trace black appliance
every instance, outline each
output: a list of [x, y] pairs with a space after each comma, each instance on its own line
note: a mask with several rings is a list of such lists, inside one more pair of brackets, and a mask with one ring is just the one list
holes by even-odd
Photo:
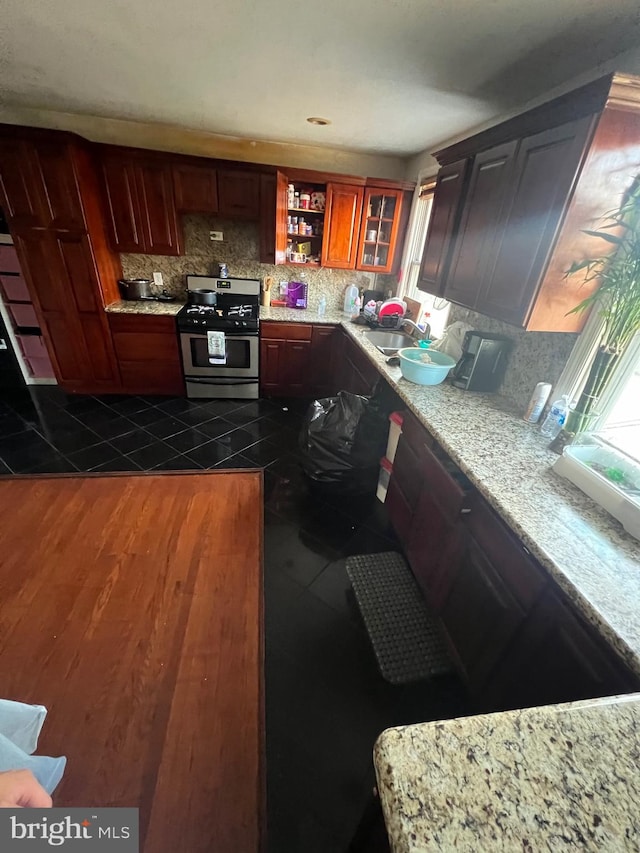
[[496, 391], [504, 376], [507, 357], [512, 345], [512, 340], [504, 336], [481, 331], [469, 331], [464, 335], [462, 347], [462, 355], [452, 372], [452, 385], [467, 390], [489, 392]]
[[[259, 307], [260, 281], [256, 279], [217, 279], [204, 276], [187, 275], [187, 305], [180, 310], [176, 316], [187, 398], [233, 398], [256, 399], [259, 395]], [[203, 291], [208, 291], [208, 304], [195, 304], [190, 298], [190, 291], [196, 300]], [[222, 333], [224, 337], [223, 355], [219, 350], [220, 340], [215, 341], [210, 333]]]

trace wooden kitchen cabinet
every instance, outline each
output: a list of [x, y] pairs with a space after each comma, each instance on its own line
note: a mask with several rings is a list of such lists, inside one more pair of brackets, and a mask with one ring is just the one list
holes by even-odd
[[364, 191], [362, 186], [346, 184], [328, 183], [327, 187], [321, 262], [323, 266], [341, 269], [355, 269], [357, 260], [359, 230]]
[[617, 208], [623, 193], [640, 169], [640, 87], [638, 78], [615, 73], [435, 153], [441, 166], [434, 201], [433, 216], [422, 259], [421, 288], [459, 304], [532, 331], [581, 331], [587, 315], [567, 313], [597, 288], [596, 282], [586, 285], [580, 275], [564, 278], [571, 262], [613, 251], [614, 245], [596, 242], [583, 229], [593, 229], [609, 210]]
[[83, 231], [86, 227], [76, 174], [67, 143], [63, 141], [54, 141], [43, 138], [36, 141], [22, 139], [6, 138], [0, 140], [0, 174], [5, 200], [5, 214], [12, 229], [22, 230], [26, 228], [46, 228]]
[[260, 379], [261, 393], [267, 396], [306, 396], [311, 392], [310, 383], [310, 366], [312, 339], [312, 324], [269, 322], [261, 323], [260, 334]]
[[404, 191], [400, 189], [382, 189], [367, 187], [364, 194], [358, 249], [357, 269], [379, 273], [389, 273], [393, 270], [404, 198]]
[[[416, 467], [412, 475], [417, 481], [415, 492], [411, 497], [413, 512], [406, 544], [407, 558], [414, 575], [433, 613], [439, 614], [461, 568], [467, 540], [463, 519], [468, 512], [472, 487], [465, 476], [409, 413], [405, 413], [403, 435], [413, 447]], [[411, 474], [408, 469], [404, 476], [401, 468], [397, 473], [406, 480]]]
[[217, 176], [215, 168], [208, 164], [194, 164], [181, 162], [174, 164], [172, 169], [176, 208], [181, 213], [218, 213], [218, 199]]
[[141, 155], [137, 152], [103, 150], [101, 159], [111, 243], [113, 248], [119, 252], [170, 255], [179, 255], [182, 250], [182, 236], [178, 221], [174, 195], [172, 168], [165, 158]]
[[482, 706], [488, 710], [519, 708], [557, 703], [617, 694], [638, 690], [638, 679], [594, 632], [565, 600], [559, 590], [550, 587], [538, 600], [521, 632], [511, 645], [482, 694]]
[[226, 169], [218, 169], [218, 189], [219, 211], [220, 216], [227, 216], [231, 218], [258, 220], [260, 212], [260, 176], [258, 172], [245, 171]]
[[161, 316], [109, 313], [108, 318], [124, 391], [133, 394], [185, 395], [183, 373], [180, 358], [175, 316]]
[[314, 324], [312, 329], [311, 350], [311, 359], [309, 373], [313, 396], [320, 398], [334, 395], [337, 391], [340, 350], [339, 339], [341, 333], [338, 327], [331, 325]]
[[286, 259], [287, 233], [287, 178], [281, 171], [274, 174], [268, 174], [264, 173], [260, 175], [260, 203], [259, 244], [260, 262], [270, 264], [283, 264]]
[[491, 270], [477, 296], [476, 308], [481, 312], [519, 326], [528, 315], [542, 270], [581, 162], [587, 139], [592, 133], [594, 118], [589, 116], [525, 138], [520, 143], [511, 180], [510, 198], [499, 240], [492, 253]]
[[461, 203], [470, 165], [470, 158], [465, 158], [443, 167], [438, 174], [433, 200], [433, 204], [419, 273], [418, 288], [436, 296], [443, 295], [449, 256], [461, 209]]
[[503, 230], [503, 213], [509, 187], [517, 145], [516, 140], [481, 153], [474, 160], [469, 186], [463, 210], [444, 293], [446, 299], [475, 309], [478, 304], [478, 295], [486, 285], [486, 279], [492, 272], [492, 251]]
[[345, 390], [351, 393], [368, 396], [372, 394], [379, 377], [378, 369], [368, 358], [351, 338], [347, 332], [342, 331], [338, 341], [337, 340], [340, 363], [338, 371], [338, 390]]
[[15, 234], [14, 240], [24, 274], [31, 292], [49, 354], [59, 383], [66, 391], [86, 393], [106, 393], [119, 389], [119, 377], [110, 335], [100, 298], [101, 293], [95, 259], [88, 235], [32, 230]]
[[121, 275], [119, 260], [109, 249], [100, 208], [99, 186], [92, 158], [87, 148], [69, 134], [8, 126], [0, 126], [0, 202], [8, 217], [18, 256], [57, 381], [66, 391], [81, 393], [108, 393], [120, 390], [120, 380], [108, 326], [104, 313], [104, 305], [118, 298], [117, 280]]

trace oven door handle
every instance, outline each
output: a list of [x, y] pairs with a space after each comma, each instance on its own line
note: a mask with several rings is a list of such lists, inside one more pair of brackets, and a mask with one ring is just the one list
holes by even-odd
[[233, 385], [256, 384], [258, 380], [257, 377], [253, 378], [216, 377], [207, 377], [205, 378], [187, 375], [185, 376], [187, 382], [192, 383], [214, 385]]

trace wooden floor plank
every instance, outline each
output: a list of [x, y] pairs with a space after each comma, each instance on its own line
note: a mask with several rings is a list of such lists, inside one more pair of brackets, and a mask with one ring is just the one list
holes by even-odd
[[200, 474], [22, 478], [0, 481], [0, 695], [46, 705], [49, 711], [39, 751], [69, 756], [68, 768], [54, 799], [61, 806], [139, 805], [145, 853], [259, 850], [262, 804], [262, 577], [262, 480], [260, 472]]

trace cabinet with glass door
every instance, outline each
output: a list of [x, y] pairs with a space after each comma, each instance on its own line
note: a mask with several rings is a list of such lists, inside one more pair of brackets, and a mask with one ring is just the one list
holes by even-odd
[[306, 182], [289, 182], [287, 192], [287, 243], [285, 253], [286, 264], [319, 266], [321, 262], [321, 254], [325, 223], [326, 191], [326, 184], [314, 184]]
[[392, 271], [403, 200], [403, 190], [366, 188], [361, 225], [357, 269], [381, 273], [388, 273]]

